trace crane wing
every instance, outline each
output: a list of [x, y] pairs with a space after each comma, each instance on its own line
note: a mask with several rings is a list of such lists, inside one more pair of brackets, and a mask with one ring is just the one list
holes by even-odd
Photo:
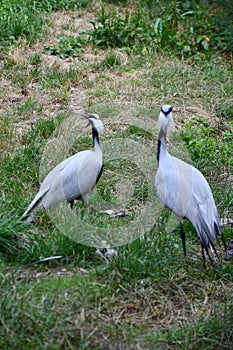
[[220, 225], [220, 221], [215, 203], [212, 192], [208, 183], [204, 176], [195, 168], [193, 168], [193, 176], [194, 180], [193, 193], [192, 200], [190, 204], [190, 208], [187, 212], [186, 216], [192, 223], [196, 229], [199, 237], [201, 240], [203, 245], [206, 247], [210, 244], [209, 243], [213, 244], [218, 235], [222, 235], [222, 233]]
[[[61, 183], [61, 175], [64, 170], [68, 168], [70, 169], [74, 169], [74, 165], [76, 165], [76, 172], [79, 166], [91, 151], [82, 151], [66, 159], [60, 163], [53, 169], [52, 169], [44, 179], [37, 194], [26, 210], [22, 216], [22, 220], [42, 201], [43, 206], [48, 207], [51, 205], [56, 204], [60, 202], [65, 200], [64, 192]], [[69, 180], [73, 180], [72, 179], [73, 172], [70, 172]]]
[[159, 164], [159, 168], [156, 175], [156, 186], [158, 195], [160, 200], [164, 206], [175, 213], [178, 217], [182, 218], [184, 217], [189, 206], [192, 195], [192, 167], [188, 164], [184, 162], [177, 158], [171, 156], [167, 154], [166, 158], [161, 159]]

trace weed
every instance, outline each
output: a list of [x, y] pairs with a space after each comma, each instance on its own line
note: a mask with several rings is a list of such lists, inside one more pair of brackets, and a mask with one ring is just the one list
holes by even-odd
[[16, 256], [24, 255], [28, 248], [29, 241], [26, 236], [23, 232], [29, 233], [31, 229], [29, 226], [25, 228], [23, 223], [15, 219], [15, 213], [12, 211], [11, 213], [5, 212], [5, 208], [3, 204], [1, 204], [0, 230], [0, 254], [1, 258], [7, 260], [8, 262], [12, 260], [13, 257], [14, 261]]
[[26, 87], [31, 79], [31, 77], [29, 73], [25, 67], [21, 65], [15, 66], [14, 64], [13, 66], [8, 62], [10, 61], [5, 61], [4, 64], [3, 76], [4, 76], [12, 81], [12, 83], [21, 88], [22, 89], [26, 88]]
[[44, 48], [47, 53], [51, 55], [55, 55], [61, 57], [59, 58], [75, 57], [79, 55], [84, 52], [84, 48], [86, 44], [86, 40], [80, 36], [76, 37], [70, 36], [59, 36], [60, 40], [57, 46], [45, 46]]
[[228, 349], [230, 348], [233, 340], [231, 331], [230, 331], [232, 320], [232, 303], [224, 306], [221, 313], [215, 311], [217, 310], [213, 310], [212, 314], [207, 322], [203, 319], [199, 320], [195, 325], [191, 325], [185, 329], [180, 327], [173, 327], [167, 332], [162, 333], [158, 334], [154, 333], [154, 334], [148, 337], [152, 343], [164, 345], [167, 344], [172, 347], [177, 347], [178, 345], [180, 349], [194, 348], [203, 349], [215, 347], [221, 344], [221, 347]]
[[214, 24], [218, 29], [218, 33], [219, 35], [215, 37], [215, 41], [219, 47], [219, 42], [222, 47], [222, 50], [225, 50], [229, 55], [230, 56], [232, 54], [233, 50], [233, 40], [232, 36], [233, 26], [232, 20], [233, 12], [233, 5], [231, 1], [223, 0], [211, 0], [214, 5], [214, 11], [213, 11], [215, 15], [211, 18]]

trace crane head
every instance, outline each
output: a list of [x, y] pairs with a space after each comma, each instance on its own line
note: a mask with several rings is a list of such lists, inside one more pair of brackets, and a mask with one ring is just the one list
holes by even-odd
[[174, 123], [172, 115], [172, 106], [168, 105], [163, 105], [161, 108], [160, 115], [159, 113], [158, 126], [159, 130], [163, 130], [166, 134], [168, 130], [169, 129], [174, 129]]
[[104, 126], [98, 114], [95, 114], [93, 113], [89, 115], [89, 118], [88, 125], [91, 125], [93, 129], [94, 127], [98, 132], [102, 132], [100, 131], [104, 130]]

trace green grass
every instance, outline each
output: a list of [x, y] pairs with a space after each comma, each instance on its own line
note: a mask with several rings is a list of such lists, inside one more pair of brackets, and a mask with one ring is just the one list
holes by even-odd
[[[1, 218], [1, 255], [2, 267], [6, 274], [2, 281], [1, 298], [2, 321], [1, 347], [16, 349], [22, 346], [29, 349], [32, 345], [38, 348], [103, 348], [111, 342], [117, 346], [133, 346], [146, 344], [150, 346], [173, 346], [178, 345], [184, 348], [194, 343], [198, 347], [222, 345], [225, 349], [229, 348], [232, 340], [230, 335], [231, 313], [227, 311], [226, 305], [230, 303], [232, 279], [230, 276], [232, 264], [217, 262], [214, 267], [209, 266], [207, 271], [203, 270], [199, 243], [192, 226], [186, 222], [185, 229], [187, 233], [189, 266], [185, 266], [179, 231], [164, 233], [168, 212], [164, 213], [151, 232], [144, 237], [118, 249], [118, 255], [108, 262], [101, 260], [95, 253], [95, 248], [86, 247], [72, 241], [57, 230], [43, 211], [37, 217], [35, 226], [24, 226], [16, 220], [22, 212], [22, 202], [25, 209], [28, 199], [28, 190], [33, 193], [37, 187], [37, 165], [41, 156], [41, 147], [66, 116], [62, 115], [50, 121], [39, 121], [31, 131], [26, 133], [10, 158], [7, 157], [2, 165], [4, 170], [14, 175], [9, 182], [4, 182], [6, 196], [1, 210], [4, 214]], [[117, 136], [132, 137], [136, 140], [153, 141], [153, 135], [140, 128], [131, 126], [122, 134], [118, 131]], [[99, 191], [114, 186], [114, 176], [109, 183], [107, 173], [119, 169], [120, 163], [115, 164], [106, 164], [106, 171], [99, 185]], [[74, 149], [91, 147], [91, 140], [90, 137], [79, 140]], [[185, 316], [186, 327], [178, 326], [176, 321], [180, 311]], [[101, 218], [92, 212], [88, 220], [99, 220], [100, 225], [106, 225], [106, 218]], [[38, 260], [53, 256], [61, 256], [61, 258], [38, 264]], [[140, 183], [136, 193], [139, 202], [144, 199]], [[125, 164], [122, 170], [126, 176], [129, 170]], [[12, 208], [13, 212], [8, 216], [6, 208]], [[207, 317], [209, 308], [215, 310]], [[171, 319], [170, 324], [165, 323], [167, 318]], [[156, 324], [160, 332], [153, 330]], [[19, 169], [28, 169], [24, 174]], [[203, 322], [203, 318], [208, 317], [208, 322]], [[194, 326], [195, 316], [198, 321]], [[28, 184], [34, 187], [29, 190]], [[6, 262], [12, 264], [8, 268]], [[17, 191], [17, 198], [13, 197]], [[80, 268], [85, 270], [84, 274]]]
[[[137, 345], [159, 346], [159, 344], [176, 345], [180, 344], [184, 348], [192, 344], [202, 348], [207, 344], [223, 346], [229, 350], [232, 339], [230, 330], [232, 317], [229, 291], [219, 286], [219, 279], [227, 285], [229, 281], [229, 271], [221, 269], [221, 265], [212, 271], [201, 271], [198, 262], [192, 268], [192, 277], [183, 265], [183, 256], [169, 249], [171, 245], [170, 237], [161, 234], [154, 243], [150, 239], [134, 243], [127, 248], [120, 248], [119, 258], [115, 258], [108, 264], [102, 262], [90, 255], [86, 259], [92, 259], [92, 265], [87, 273], [79, 271], [80, 263], [74, 267], [64, 265], [62, 270], [54, 263], [45, 269], [41, 266], [36, 268], [22, 268], [5, 276], [2, 281], [1, 297], [2, 325], [1, 347], [10, 347], [14, 349], [24, 344], [24, 348], [30, 348], [33, 343], [36, 348], [47, 347], [54, 349], [63, 341], [62, 348], [91, 348], [102, 349], [110, 344]], [[183, 317], [193, 322], [193, 316], [199, 319], [197, 324], [184, 327], [175, 326], [176, 313], [182, 313]], [[203, 322], [203, 318], [211, 305], [213, 310], [207, 322]], [[156, 332], [154, 326], [163, 327], [163, 333]], [[164, 321], [164, 317], [170, 319], [171, 329]], [[166, 254], [161, 248], [167, 246]], [[174, 259], [178, 263], [174, 269]], [[10, 329], [15, 329], [13, 334]], [[11, 316], [14, 309], [14, 317]], [[151, 327], [150, 336], [148, 332]]]
[[21, 36], [27, 37], [29, 42], [31, 42], [38, 38], [38, 35], [41, 31], [43, 20], [40, 11], [35, 2], [29, 0], [25, 1], [18, 1], [17, 3], [6, 0], [1, 1], [1, 8], [0, 12], [1, 16], [1, 28], [0, 32], [1, 40], [1, 45], [9, 45], [16, 40]]
[[71, 68], [63, 72], [62, 72], [58, 69], [55, 67], [49, 71], [44, 75], [41, 77], [42, 83], [42, 87], [46, 89], [54, 89], [59, 88], [59, 89], [67, 85], [69, 88], [72, 85], [78, 84], [78, 82], [82, 76], [82, 72], [80, 72], [80, 68]]
[[76, 10], [80, 8], [88, 6], [90, 4], [89, 0], [72, 1], [68, 0], [58, 0], [60, 1], [50, 0], [37, 1], [27, 0], [20, 0], [16, 2], [9, 0], [2, 0], [1, 3], [0, 16], [1, 20], [0, 33], [1, 40], [0, 45], [8, 46], [21, 37], [26, 38], [29, 43], [35, 42], [43, 32], [43, 27], [46, 21], [45, 18], [47, 12], [63, 10]]
[[[1, 69], [0, 156], [0, 268], [0, 349], [7, 349], [204, 349], [232, 349], [232, 261], [215, 260], [213, 266], [207, 261], [207, 270], [203, 268], [200, 244], [194, 228], [185, 220], [184, 227], [187, 237], [188, 265], [184, 260], [178, 227], [168, 225], [171, 219], [170, 213], [161, 207], [157, 213], [150, 205], [156, 197], [154, 186], [156, 167], [157, 134], [156, 123], [161, 104], [170, 102], [174, 108], [174, 119], [177, 127], [175, 135], [169, 137], [171, 153], [192, 163], [203, 172], [211, 185], [220, 216], [233, 218], [232, 165], [232, 67], [226, 56], [224, 35], [214, 53], [211, 48], [216, 32], [212, 32], [209, 50], [196, 43], [198, 33], [194, 31], [191, 52], [184, 53], [184, 47], [189, 39], [187, 30], [193, 18], [202, 29], [209, 18], [202, 19], [205, 13], [202, 6], [198, 12], [196, 4], [171, 2], [171, 11], [164, 2], [142, 1], [136, 3], [109, 1], [87, 8], [83, 7], [93, 3], [86, 1], [75, 2], [63, 0], [19, 3], [3, 2], [13, 9], [20, 7], [14, 23], [25, 13], [25, 20], [35, 22], [33, 29], [28, 22], [21, 22], [25, 32], [30, 30], [28, 42], [22, 40], [22, 34], [5, 25], [1, 29], [5, 43], [15, 42], [9, 49], [9, 54], [2, 53]], [[43, 209], [36, 214], [35, 225], [26, 225], [20, 222], [20, 217], [38, 190], [39, 182], [50, 168], [65, 157], [83, 149], [92, 149], [91, 132], [84, 117], [90, 112], [99, 113], [106, 127], [100, 138], [105, 157], [105, 168], [92, 201], [101, 198], [104, 208], [121, 207], [128, 210], [128, 216], [113, 219], [93, 208], [87, 213], [80, 202], [75, 205], [74, 213], [82, 218], [81, 223], [90, 224], [97, 230], [105, 228], [108, 235], [114, 232], [122, 237], [125, 232], [136, 235], [138, 239], [117, 248], [117, 255], [107, 261], [96, 254], [96, 248], [80, 244], [59, 231], [56, 221]], [[158, 15], [158, 4], [163, 15], [162, 22], [157, 22], [157, 30], [164, 29], [169, 19], [169, 31], [162, 33], [172, 37], [174, 47], [156, 54], [144, 40], [149, 32], [144, 30]], [[81, 46], [82, 52], [75, 52], [77, 43], [73, 39], [89, 20], [96, 24], [109, 12], [111, 16], [105, 18], [104, 27], [91, 31], [93, 45]], [[151, 219], [152, 225], [141, 235], [130, 225], [141, 211], [145, 210], [142, 218], [144, 226]], [[41, 30], [41, 17], [36, 18], [38, 7], [42, 16], [46, 12], [48, 17], [46, 35]], [[119, 31], [124, 37], [122, 48], [109, 43]], [[185, 29], [178, 41], [174, 32], [176, 16], [179, 24]], [[223, 227], [227, 243], [232, 239], [232, 227]], [[54, 48], [51, 56], [43, 50], [46, 45]], [[107, 32], [108, 21], [112, 21], [114, 33]], [[131, 34], [134, 27], [136, 36], [140, 34], [138, 42]], [[55, 24], [53, 15], [59, 17], [61, 24]], [[64, 39], [57, 48], [57, 35]], [[194, 11], [189, 15], [181, 16], [186, 10]], [[212, 28], [212, 23], [208, 23], [207, 31]], [[106, 12], [100, 13], [103, 4]], [[96, 42], [100, 35], [102, 43]]]

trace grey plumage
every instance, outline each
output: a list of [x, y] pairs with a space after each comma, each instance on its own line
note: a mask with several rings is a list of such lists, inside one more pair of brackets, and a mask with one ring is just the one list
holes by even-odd
[[92, 133], [94, 150], [84, 150], [66, 159], [60, 163], [52, 170], [49, 173], [42, 182], [39, 190], [35, 197], [24, 213], [22, 217], [23, 220], [27, 219], [28, 222], [33, 221], [33, 211], [42, 206], [46, 208], [49, 208], [58, 204], [66, 201], [73, 206], [74, 200], [82, 200], [86, 207], [88, 204], [88, 196], [95, 186], [101, 175], [103, 167], [103, 156], [99, 141], [98, 132], [102, 130], [104, 127], [102, 122], [97, 114], [91, 114], [89, 117], [89, 121], [88, 125], [92, 125]]
[[185, 235], [182, 224], [183, 218], [187, 218], [194, 226], [201, 243], [203, 260], [205, 266], [205, 251], [212, 261], [209, 252], [210, 245], [216, 254], [215, 241], [221, 236], [226, 252], [226, 246], [223, 234], [220, 225], [220, 221], [214, 199], [208, 183], [202, 173], [192, 166], [175, 157], [171, 156], [167, 150], [166, 141], [167, 132], [169, 127], [173, 127], [172, 108], [170, 105], [164, 105], [161, 109], [158, 122], [159, 131], [158, 148], [158, 162], [159, 166], [157, 171], [155, 183], [159, 199], [165, 207], [174, 212], [179, 222], [184, 254], [186, 257]]

